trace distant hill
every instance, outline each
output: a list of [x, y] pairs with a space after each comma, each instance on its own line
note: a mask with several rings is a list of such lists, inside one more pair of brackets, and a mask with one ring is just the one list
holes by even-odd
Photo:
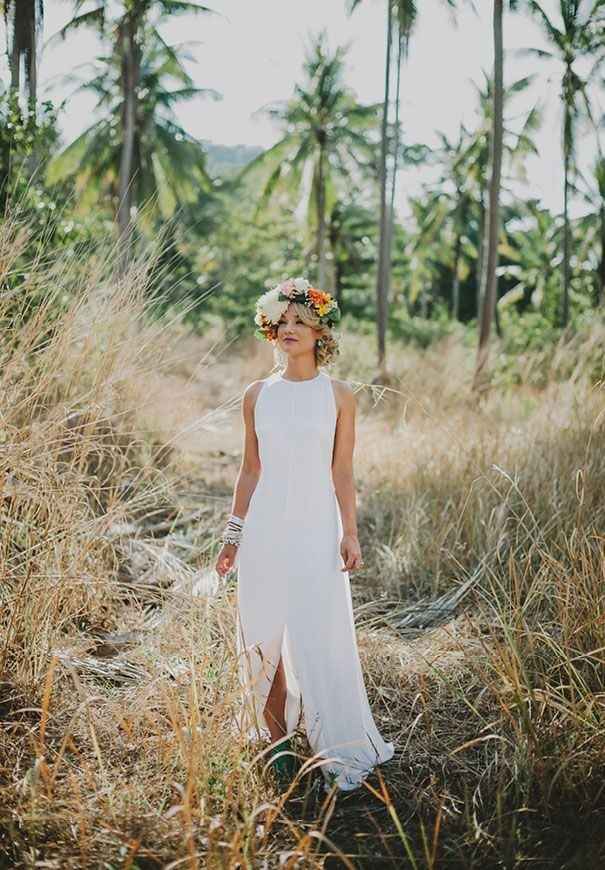
[[213, 177], [228, 177], [235, 174], [264, 150], [261, 146], [255, 146], [242, 144], [233, 146], [217, 144], [209, 140], [202, 140], [207, 156], [207, 171]]

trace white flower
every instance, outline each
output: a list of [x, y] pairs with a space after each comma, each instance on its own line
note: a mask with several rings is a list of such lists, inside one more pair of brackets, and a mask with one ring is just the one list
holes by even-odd
[[279, 291], [279, 287], [270, 290], [263, 294], [257, 301], [257, 309], [261, 311], [272, 323], [276, 323], [287, 310], [289, 303], [287, 300], [278, 300]]
[[294, 281], [294, 284], [298, 293], [306, 293], [310, 286], [309, 282], [305, 278], [301, 277], [297, 277]]

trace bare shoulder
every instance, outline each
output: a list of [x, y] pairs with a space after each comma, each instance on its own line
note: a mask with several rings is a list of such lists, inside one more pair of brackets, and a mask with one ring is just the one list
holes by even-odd
[[350, 384], [347, 381], [330, 377], [331, 384], [332, 384], [339, 414], [342, 409], [354, 410], [356, 405], [356, 400], [354, 391]]
[[247, 385], [243, 393], [242, 401], [244, 408], [252, 410], [255, 405], [257, 397], [263, 385], [267, 379], [260, 379], [252, 382]]

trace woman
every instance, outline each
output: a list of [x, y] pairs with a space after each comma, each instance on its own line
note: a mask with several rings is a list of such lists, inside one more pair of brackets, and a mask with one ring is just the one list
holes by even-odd
[[[239, 724], [248, 737], [270, 736], [274, 751], [291, 750], [289, 737], [301, 722], [322, 770], [326, 792], [334, 784], [344, 792], [358, 787], [374, 766], [393, 757], [394, 744], [385, 742], [377, 730], [368, 702], [357, 647], [348, 572], [363, 566], [357, 531], [353, 459], [356, 402], [352, 388], [317, 368], [331, 362], [340, 351], [332, 326], [341, 318], [336, 301], [328, 294], [310, 286], [304, 278], [287, 280], [258, 298], [255, 320], [257, 336], [272, 342], [276, 351], [285, 354], [286, 368], [246, 387], [241, 407], [245, 429], [244, 452], [216, 570], [222, 576], [237, 565], [238, 661], [245, 702]], [[282, 773], [292, 774], [291, 755], [280, 755]]]

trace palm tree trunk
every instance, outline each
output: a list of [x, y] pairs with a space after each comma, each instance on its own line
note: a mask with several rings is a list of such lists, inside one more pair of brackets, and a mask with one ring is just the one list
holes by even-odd
[[343, 257], [341, 255], [341, 241], [343, 234], [338, 220], [336, 220], [333, 212], [328, 223], [328, 238], [333, 260], [333, 295], [342, 312]]
[[387, 300], [386, 295], [388, 241], [389, 233], [387, 213], [387, 160], [388, 138], [388, 120], [390, 89], [392, 26], [392, 0], [387, 0], [387, 35], [385, 77], [385, 90], [381, 134], [380, 196], [380, 211], [379, 248], [376, 293], [377, 315], [378, 365], [381, 377], [385, 372], [386, 366], [386, 342]]
[[496, 304], [494, 311], [494, 320], [496, 331], [497, 336], [501, 339], [503, 334], [501, 326], [500, 315], [499, 310]]
[[[12, 32], [12, 40], [8, 46], [8, 52], [11, 81], [10, 86], [12, 91], [20, 92], [23, 85], [28, 98], [35, 104], [37, 93], [37, 41], [43, 13], [43, 3], [38, 0], [5, 0], [4, 11], [7, 33], [7, 43], [9, 39], [9, 31]], [[21, 74], [22, 60], [25, 80], [22, 83]]]
[[569, 171], [571, 144], [570, 138], [571, 130], [571, 119], [568, 105], [566, 101], [564, 113], [564, 229], [563, 252], [563, 293], [561, 319], [561, 325], [566, 328], [569, 318], [569, 294], [570, 272], [570, 241], [568, 205], [569, 197]]
[[335, 277], [335, 293], [334, 293], [336, 301], [341, 311], [343, 310], [342, 289], [343, 277], [342, 272], [343, 274], [342, 261], [338, 258], [335, 263], [334, 271]]
[[318, 269], [318, 284], [321, 289], [330, 290], [326, 285], [327, 275], [327, 271], [325, 243], [326, 239], [325, 192], [325, 148], [323, 142], [320, 143], [318, 162], [317, 187], [316, 193], [317, 213], [317, 247]]
[[395, 117], [395, 129], [393, 151], [393, 160], [388, 218], [388, 231], [386, 265], [385, 283], [386, 287], [385, 292], [386, 308], [388, 309], [390, 305], [391, 277], [392, 269], [392, 251], [394, 231], [394, 206], [399, 158], [400, 131], [399, 127], [400, 107], [400, 95], [402, 52], [403, 41], [400, 21], [398, 17], [397, 22], [397, 42], [398, 48], [396, 74]]
[[600, 210], [600, 233], [601, 253], [597, 301], [597, 305], [600, 306], [605, 302], [605, 203], [602, 203]]
[[494, 128], [490, 143], [490, 154], [491, 174], [489, 190], [487, 260], [484, 275], [477, 360], [473, 386], [473, 390], [481, 390], [485, 387], [489, 348], [490, 333], [496, 305], [499, 222], [499, 206], [503, 137], [503, 0], [494, 0], [493, 13], [494, 57]]
[[136, 27], [134, 15], [127, 15], [121, 23], [119, 36], [122, 68], [121, 82], [122, 86], [122, 146], [119, 171], [119, 196], [118, 217], [120, 270], [124, 270], [130, 261], [132, 236], [131, 208], [133, 202], [134, 172], [134, 158], [137, 118], [138, 65], [137, 60]]
[[458, 200], [456, 233], [454, 249], [453, 276], [451, 306], [451, 315], [457, 322], [460, 318], [460, 290], [459, 267], [461, 255], [462, 243], [462, 229], [465, 223], [466, 211], [464, 199], [462, 191], [458, 188], [457, 193]]
[[459, 230], [456, 235], [454, 254], [453, 275], [451, 309], [451, 315], [454, 320], [458, 321], [460, 318], [460, 289], [459, 266], [461, 247], [461, 234]]
[[482, 296], [483, 272], [485, 259], [485, 255], [486, 231], [485, 233], [486, 222], [485, 187], [481, 181], [480, 185], [479, 218], [479, 228], [478, 251], [476, 278], [476, 311], [477, 321], [479, 324], [482, 300]]

